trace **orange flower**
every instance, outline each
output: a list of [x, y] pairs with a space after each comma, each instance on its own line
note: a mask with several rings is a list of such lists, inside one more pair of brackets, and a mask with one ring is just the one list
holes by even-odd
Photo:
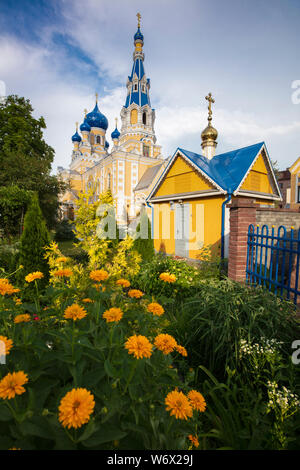
[[148, 358], [151, 356], [152, 352], [152, 347], [153, 347], [149, 340], [144, 336], [140, 335], [134, 335], [130, 337], [129, 337], [125, 344], [125, 348], [128, 349], [128, 354], [133, 354], [135, 358], [140, 359], [146, 357], [144, 358]]
[[119, 308], [110, 308], [110, 309], [105, 311], [103, 314], [103, 318], [105, 318], [107, 323], [110, 322], [116, 322], [120, 321], [123, 316], [123, 313], [121, 309]]
[[128, 280], [124, 279], [120, 279], [116, 281], [117, 286], [118, 285], [120, 285], [124, 288], [126, 288], [130, 287], [130, 282]]
[[56, 260], [56, 262], [61, 263], [63, 263], [67, 261], [67, 258], [65, 257], [58, 257]]
[[188, 397], [190, 401], [192, 408], [201, 412], [204, 412], [206, 408], [206, 402], [202, 394], [195, 390], [193, 390], [188, 393]]
[[173, 274], [165, 273], [161, 273], [159, 277], [159, 278], [165, 282], [172, 283], [174, 283], [176, 280], [176, 276]]
[[93, 303], [93, 299], [92, 301], [90, 298], [89, 298], [82, 299], [82, 302], [87, 303]]
[[109, 275], [107, 271], [103, 270], [93, 270], [95, 271], [91, 271], [89, 276], [90, 278], [91, 279], [95, 281], [100, 282], [108, 279]]
[[31, 318], [29, 314], [19, 314], [21, 315], [17, 315], [14, 319], [14, 323], [16, 324], [24, 322], [28, 322], [32, 319]]
[[43, 278], [44, 276], [45, 275], [41, 272], [37, 271], [37, 272], [30, 273], [25, 277], [25, 281], [29, 283], [34, 281], [34, 280]]
[[155, 338], [154, 342], [155, 346], [160, 350], [166, 355], [170, 353], [176, 348], [177, 344], [176, 340], [170, 335], [168, 334], [160, 334]]
[[199, 447], [199, 442], [197, 436], [189, 435], [188, 438], [192, 443], [194, 446], [195, 447]]
[[64, 396], [61, 400], [59, 408], [59, 421], [62, 423], [63, 427], [72, 428], [79, 428], [90, 420], [90, 415], [93, 413], [95, 405], [94, 397], [87, 389], [83, 388], [74, 388]]
[[17, 395], [22, 395], [25, 391], [24, 384], [28, 382], [28, 376], [22, 371], [17, 372], [9, 373], [0, 381], [0, 398], [5, 399], [9, 399], [13, 398]]
[[17, 305], [21, 305], [22, 303], [21, 299], [17, 298], [16, 300], [15, 298], [15, 304]]
[[152, 315], [161, 316], [164, 312], [164, 308], [159, 304], [155, 302], [148, 304], [147, 309], [150, 312], [154, 314]]
[[66, 268], [64, 269], [60, 269], [54, 272], [53, 271], [54, 276], [59, 277], [71, 277], [73, 273], [74, 272], [70, 269]]
[[70, 306], [66, 308], [64, 314], [64, 318], [69, 319], [73, 319], [73, 321], [75, 321], [79, 319], [83, 319], [87, 314], [86, 310], [78, 304], [75, 303]]
[[0, 357], [3, 356], [8, 355], [13, 345], [13, 341], [4, 336], [0, 336]]
[[178, 353], [185, 357], [187, 357], [188, 353], [187, 355], [187, 351], [183, 346], [177, 345], [175, 349], [176, 349]]
[[1, 279], [0, 280], [0, 294], [4, 296], [5, 295], [11, 295], [15, 293], [20, 292], [20, 289], [15, 288], [9, 283], [8, 279], [4, 278], [3, 278]]
[[128, 296], [132, 298], [141, 298], [144, 294], [144, 293], [137, 289], [132, 289], [128, 291]]
[[175, 390], [170, 392], [165, 399], [166, 409], [168, 411], [170, 411], [170, 416], [174, 415], [176, 419], [183, 419], [187, 420], [190, 417], [192, 417], [193, 411], [188, 399], [183, 393]]

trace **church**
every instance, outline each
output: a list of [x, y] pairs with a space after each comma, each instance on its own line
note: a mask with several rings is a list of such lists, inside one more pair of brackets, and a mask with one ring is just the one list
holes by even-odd
[[94, 109], [89, 113], [85, 109], [85, 115], [79, 129], [76, 123], [76, 133], [72, 137], [73, 149], [71, 157], [71, 162], [68, 169], [58, 167], [58, 176], [64, 181], [69, 183], [70, 189], [61, 195], [60, 202], [63, 217], [70, 219], [74, 218], [74, 209], [79, 192], [94, 189], [96, 198], [103, 192], [110, 189], [116, 204], [116, 217], [119, 225], [125, 225], [137, 216], [145, 202], [151, 186], [166, 164], [161, 152], [161, 146], [157, 144], [154, 128], [155, 118], [155, 110], [151, 107], [150, 94], [150, 79], [145, 75], [143, 46], [144, 37], [141, 31], [140, 22], [141, 15], [138, 13], [138, 25], [134, 40], [133, 67], [126, 84], [127, 92], [125, 103], [120, 112], [121, 126], [119, 131], [117, 122], [114, 130], [111, 134], [113, 145], [110, 152], [106, 134], [108, 127], [108, 121], [105, 115], [101, 112], [97, 93]]
[[236, 198], [250, 198], [259, 206], [275, 207], [276, 203], [282, 201], [282, 197], [265, 143], [261, 142], [222, 154], [216, 153], [218, 132], [212, 125], [212, 105], [215, 101], [210, 92], [206, 98], [208, 105], [208, 124], [201, 134], [202, 153], [198, 153], [178, 147], [171, 158], [163, 159], [161, 148], [157, 143], [154, 129], [155, 111], [151, 106], [150, 97], [150, 81], [145, 74], [143, 49], [144, 39], [140, 26], [140, 14], [138, 14], [138, 25], [134, 40], [133, 67], [126, 84], [127, 92], [125, 103], [120, 112], [121, 126], [119, 131], [117, 124], [111, 135], [113, 146], [110, 152], [106, 135], [108, 120], [99, 109], [97, 93], [94, 110], [85, 114], [79, 133], [78, 126], [72, 138], [74, 147], [69, 169], [59, 168], [59, 174], [62, 179], [70, 182], [70, 190], [63, 194], [60, 203], [66, 218], [73, 218], [73, 211], [79, 192], [94, 188], [96, 200], [103, 191], [110, 189], [116, 204], [116, 218], [119, 226], [125, 226], [137, 217], [142, 208], [146, 207], [151, 222], [155, 251], [196, 260], [200, 258], [203, 247], [210, 247], [211, 251], [223, 257], [228, 257], [229, 223], [229, 211], [228, 204]]

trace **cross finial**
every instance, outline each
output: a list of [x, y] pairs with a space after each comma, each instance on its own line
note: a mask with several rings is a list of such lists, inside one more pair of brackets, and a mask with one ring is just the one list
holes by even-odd
[[85, 107], [84, 112], [86, 118], [87, 113], [87, 109]]
[[97, 92], [95, 93], [96, 99], [96, 103], [98, 103], [98, 93]]
[[116, 127], [117, 129], [118, 122], [118, 118], [117, 117], [115, 119]]
[[138, 14], [136, 15], [138, 19], [138, 28], [140, 28], [140, 26], [141, 14], [140, 13], [136, 13]]
[[78, 133], [78, 122], [76, 122], [76, 130]]
[[210, 93], [204, 98], [209, 102], [208, 109], [208, 118], [209, 124], [211, 123], [212, 119], [212, 113], [211, 104], [214, 103], [215, 103], [215, 101], [212, 96], [212, 93]]

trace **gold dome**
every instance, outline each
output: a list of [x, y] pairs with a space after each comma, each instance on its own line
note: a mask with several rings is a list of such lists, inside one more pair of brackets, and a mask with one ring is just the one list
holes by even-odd
[[209, 124], [202, 132], [201, 135], [202, 141], [205, 142], [209, 140], [212, 141], [216, 141], [218, 134], [217, 130]]

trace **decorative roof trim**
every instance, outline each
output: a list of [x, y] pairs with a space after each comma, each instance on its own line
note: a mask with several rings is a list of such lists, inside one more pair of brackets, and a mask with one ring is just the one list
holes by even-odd
[[239, 190], [237, 194], [236, 195], [253, 197], [261, 199], [269, 199], [281, 201], [283, 199], [278, 195], [271, 194], [265, 193], [260, 193], [255, 191], [243, 190]]
[[182, 193], [170, 195], [155, 197], [151, 199], [149, 199], [149, 202], [156, 203], [173, 200], [188, 199], [192, 199], [196, 197], [198, 198], [201, 197], [209, 197], [219, 195], [219, 196], [223, 196], [219, 191], [213, 190], [207, 191], [203, 190], [205, 191], [198, 191], [187, 193]]

